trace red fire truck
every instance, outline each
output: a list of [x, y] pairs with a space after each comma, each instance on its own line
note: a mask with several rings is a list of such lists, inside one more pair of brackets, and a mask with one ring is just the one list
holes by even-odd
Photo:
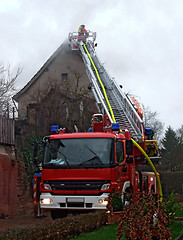
[[51, 127], [54, 133], [44, 139], [45, 143], [45, 154], [42, 169], [42, 180], [40, 186], [41, 195], [40, 196], [40, 207], [43, 209], [50, 209], [53, 219], [66, 216], [68, 212], [97, 210], [106, 208], [108, 194], [114, 189], [120, 194], [124, 203], [126, 193], [138, 194], [142, 192], [147, 193], [157, 191], [156, 179], [154, 173], [150, 172], [144, 172], [137, 170], [137, 166], [145, 165], [145, 162], [140, 151], [132, 144], [129, 131], [121, 132], [119, 124], [115, 123], [108, 126], [106, 123], [107, 117], [100, 114], [93, 114], [92, 132], [74, 133], [65, 133], [64, 129], [59, 130], [57, 126]]

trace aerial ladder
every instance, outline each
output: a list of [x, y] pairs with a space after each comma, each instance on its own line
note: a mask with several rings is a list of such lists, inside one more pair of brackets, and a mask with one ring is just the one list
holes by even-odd
[[[121, 129], [124, 130], [129, 129], [131, 136], [139, 142], [144, 140], [144, 133], [145, 135], [143, 121], [133, 106], [130, 100], [123, 92], [119, 86], [116, 82], [115, 79], [110, 76], [104, 66], [99, 59], [95, 51], [94, 42], [96, 37], [96, 33], [90, 32], [86, 43], [82, 41], [78, 42], [77, 45], [81, 52], [83, 60], [85, 64], [87, 73], [91, 83], [91, 88], [95, 97], [98, 106], [102, 106], [102, 111], [109, 116], [111, 123], [115, 121], [119, 123]], [[77, 37], [77, 33], [70, 33], [69, 38], [71, 42], [71, 46], [76, 46]], [[111, 116], [110, 106], [112, 108], [114, 116]], [[77, 49], [76, 47], [72, 49]]]

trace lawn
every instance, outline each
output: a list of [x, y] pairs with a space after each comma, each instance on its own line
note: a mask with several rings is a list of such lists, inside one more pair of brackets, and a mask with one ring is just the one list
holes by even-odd
[[171, 223], [171, 226], [172, 238], [175, 239], [182, 233], [183, 233], [183, 222], [175, 221]]
[[100, 239], [107, 240], [115, 240], [117, 239], [116, 235], [118, 224], [119, 223], [113, 223], [115, 224], [105, 226], [98, 230], [94, 231], [90, 233], [87, 233], [81, 236], [74, 238], [74, 240], [102, 240]]
[[[119, 223], [115, 223], [115, 224], [105, 226], [98, 230], [94, 231], [90, 233], [83, 234], [83, 235], [75, 238], [72, 240], [99, 240], [103, 239], [108, 240], [115, 240], [117, 239], [116, 235], [118, 224]], [[177, 238], [183, 231], [183, 222], [176, 221], [172, 221], [171, 225], [171, 229], [172, 235], [173, 240]]]
[[179, 201], [179, 203], [175, 203], [175, 210], [174, 208], [175, 216], [178, 217], [183, 217], [183, 202], [180, 203]]

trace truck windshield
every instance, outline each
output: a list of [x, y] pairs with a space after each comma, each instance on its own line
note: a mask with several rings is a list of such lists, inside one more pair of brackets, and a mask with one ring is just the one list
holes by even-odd
[[54, 168], [105, 168], [114, 166], [114, 144], [113, 139], [107, 138], [84, 138], [80, 139], [59, 139], [49, 140], [46, 146], [44, 160], [43, 167]]

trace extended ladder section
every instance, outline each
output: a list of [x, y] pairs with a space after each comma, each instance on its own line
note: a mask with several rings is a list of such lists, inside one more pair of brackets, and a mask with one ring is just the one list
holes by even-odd
[[[114, 79], [110, 77], [107, 71], [104, 66], [100, 61], [96, 54], [94, 47], [94, 41], [86, 39], [86, 43], [81, 41], [76, 44], [81, 51], [83, 60], [85, 64], [87, 73], [89, 77], [91, 84], [93, 93], [95, 97], [97, 103], [103, 107], [104, 113], [108, 115], [112, 123], [113, 122], [118, 122], [120, 125], [120, 129], [124, 130], [128, 129], [130, 132], [132, 137], [137, 140], [140, 141], [144, 140], [144, 127], [143, 122], [132, 104], [115, 81]], [[90, 31], [90, 38], [92, 37], [92, 33]], [[96, 33], [94, 33], [94, 38], [96, 37]]]

